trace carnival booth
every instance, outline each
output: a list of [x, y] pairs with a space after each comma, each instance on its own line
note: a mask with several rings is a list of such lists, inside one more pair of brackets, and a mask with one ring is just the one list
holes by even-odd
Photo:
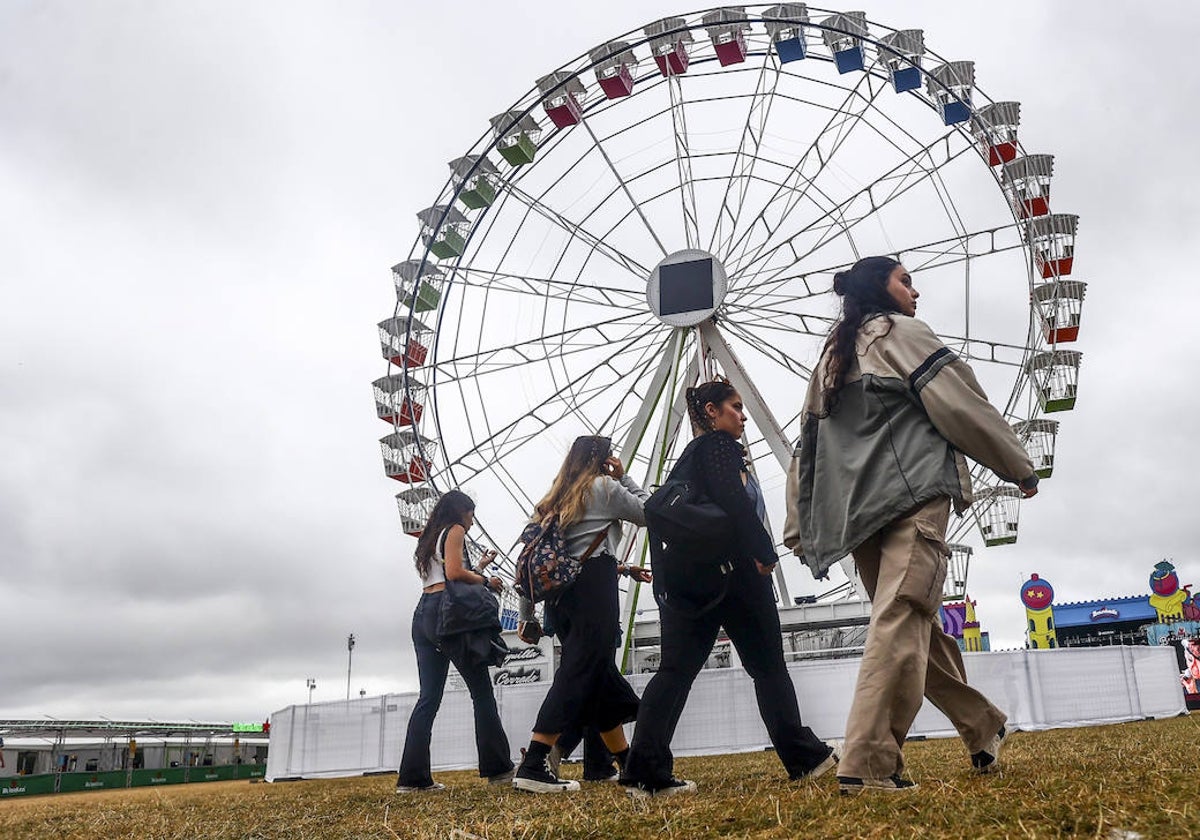
[[1174, 646], [1187, 708], [1200, 710], [1200, 605], [1190, 591], [1191, 585], [1181, 586], [1173, 563], [1165, 560], [1155, 565], [1149, 577], [1150, 593], [1092, 600], [1055, 603], [1055, 592], [1050, 583], [1035, 573], [1021, 586], [1020, 597], [1027, 611], [1027, 648], [1040, 649], [1121, 645]]

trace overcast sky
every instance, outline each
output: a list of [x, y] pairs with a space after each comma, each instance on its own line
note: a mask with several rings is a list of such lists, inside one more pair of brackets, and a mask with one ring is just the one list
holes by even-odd
[[[395, 307], [388, 267], [406, 256], [416, 232], [414, 212], [432, 203], [446, 178], [446, 162], [470, 149], [490, 118], [524, 95], [534, 79], [595, 45], [686, 6], [618, 0], [569, 8], [560, 2], [424, 4], [377, 2], [8, 2], [0, 5], [0, 604], [0, 716], [135, 717], [255, 720], [306, 698], [305, 677], [317, 678], [316, 700], [346, 696], [346, 634], [357, 634], [352, 692], [408, 691], [417, 684], [407, 625], [419, 591], [393, 501], [397, 485], [382, 474], [369, 384], [382, 371], [374, 325]], [[1198, 403], [1186, 371], [1196, 370], [1196, 257], [1200, 67], [1187, 50], [1163, 48], [1162, 33], [1196, 28], [1193, 3], [1010, 3], [1001, 13], [951, 0], [856, 5], [881, 24], [925, 29], [926, 44], [946, 57], [974, 59], [978, 83], [993, 99], [1020, 99], [1025, 148], [1055, 153], [1054, 209], [1082, 216], [1075, 277], [1089, 283], [1079, 349], [1085, 353], [1078, 408], [1063, 419], [1054, 476], [1022, 511], [1020, 543], [976, 554], [969, 589], [995, 648], [1022, 644], [1023, 616], [1016, 590], [1031, 571], [1053, 581], [1059, 601], [1144, 593], [1153, 563], [1174, 557], [1183, 583], [1200, 583], [1194, 536], [1198, 443], [1192, 419]]]

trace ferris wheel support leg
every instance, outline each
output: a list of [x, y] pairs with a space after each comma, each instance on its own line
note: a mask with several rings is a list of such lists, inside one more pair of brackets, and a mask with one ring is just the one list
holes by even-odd
[[[628, 438], [632, 443], [631, 449], [621, 451], [622, 457], [629, 461], [649, 426], [649, 420], [658, 406], [669, 400], [670, 409], [665, 412], [650, 453], [644, 487], [661, 482], [664, 473], [667, 451], [678, 432], [685, 409], [684, 395], [686, 387], [696, 380], [699, 362], [693, 357], [680, 378], [679, 369], [687, 330], [676, 329], [667, 345], [663, 359], [637, 416], [638, 420], [630, 431]], [[622, 609], [623, 642], [617, 654], [618, 665], [624, 673], [630, 666], [630, 654], [641, 584], [632, 580], [625, 594]], [[644, 529], [635, 529], [626, 534], [618, 555], [624, 560], [636, 555], [639, 565], [645, 565], [648, 555], [648, 546]], [[657, 380], [663, 374], [661, 383]]]
[[[786, 437], [781, 426], [767, 405], [760, 392], [749, 376], [732, 348], [726, 341], [713, 320], [702, 322], [697, 328], [709, 350], [721, 365], [727, 377], [737, 390], [772, 452], [786, 475], [791, 463], [792, 446]], [[842, 560], [842, 567], [847, 576], [855, 597], [865, 600], [865, 592], [851, 557]], [[776, 566], [777, 579], [782, 585], [783, 571]], [[780, 585], [781, 597], [788, 599], [786, 586]]]

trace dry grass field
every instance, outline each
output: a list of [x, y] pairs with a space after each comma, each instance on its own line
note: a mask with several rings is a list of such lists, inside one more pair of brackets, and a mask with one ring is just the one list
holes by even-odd
[[[437, 774], [449, 789], [437, 794], [396, 797], [392, 776], [272, 784], [235, 782], [38, 797], [0, 802], [0, 840], [105, 840], [109, 838], [229, 840], [338, 840], [566, 838], [920, 838], [941, 839], [1091, 837], [1121, 840], [1200, 837], [1200, 714], [1168, 720], [1014, 735], [1005, 756], [1006, 772], [990, 777], [973, 777], [957, 740], [910, 743], [906, 750], [912, 775], [922, 786], [910, 796], [839, 797], [833, 776], [805, 784], [786, 782], [772, 752], [679, 760], [679, 773], [699, 782], [699, 795], [637, 803], [613, 785], [588, 785], [578, 794], [544, 798], [486, 786], [471, 772]], [[565, 767], [564, 775], [578, 775], [578, 765]]]

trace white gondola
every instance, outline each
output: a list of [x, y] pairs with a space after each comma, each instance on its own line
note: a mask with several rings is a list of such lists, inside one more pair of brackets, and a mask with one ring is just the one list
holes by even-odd
[[411, 487], [402, 491], [395, 496], [404, 533], [414, 537], [420, 536], [440, 496], [432, 487]]
[[643, 31], [650, 40], [651, 53], [659, 69], [663, 76], [680, 75], [686, 72], [690, 60], [687, 45], [693, 41], [693, 37], [685, 19], [681, 17], [669, 17], [654, 22], [644, 27]]
[[1078, 224], [1078, 216], [1071, 214], [1052, 214], [1031, 219], [1026, 234], [1027, 240], [1031, 247], [1037, 267], [1043, 279], [1068, 276], [1072, 271], [1076, 235]]
[[399, 367], [408, 368], [418, 367], [424, 364], [428, 354], [434, 334], [433, 330], [417, 319], [406, 317], [393, 317], [378, 323], [381, 352], [384, 359]]
[[989, 165], [996, 167], [1013, 160], [1018, 153], [1017, 137], [1020, 120], [1020, 102], [1006, 101], [983, 105], [975, 114], [972, 129], [978, 143], [988, 160]]
[[750, 29], [744, 6], [718, 8], [704, 15], [702, 21], [721, 66], [727, 66], [745, 61], [747, 50], [745, 35]]
[[973, 550], [970, 546], [952, 543], [947, 546], [951, 552], [948, 562], [948, 569], [943, 588], [943, 601], [960, 601], [965, 597], [967, 576]]
[[432, 459], [437, 450], [437, 443], [410, 430], [401, 430], [381, 439], [380, 443], [386, 476], [395, 480], [411, 484], [421, 483], [428, 479], [432, 465]]
[[1049, 413], [1072, 410], [1076, 401], [1079, 370], [1082, 354], [1076, 351], [1056, 349], [1036, 354], [1026, 363], [1026, 373], [1030, 379], [1042, 411]]
[[424, 312], [436, 310], [440, 301], [443, 276], [435, 263], [418, 260], [407, 260], [392, 267], [393, 280], [398, 298], [403, 306], [412, 308], [417, 312]]
[[1054, 156], [1046, 154], [1035, 154], [1018, 158], [1004, 165], [1002, 171], [1002, 187], [1011, 204], [1022, 219], [1047, 215], [1050, 211], [1050, 183], [1052, 179]]
[[1049, 478], [1053, 470], [1056, 437], [1059, 425], [1057, 421], [1043, 418], [1038, 418], [1013, 424], [1014, 431], [1022, 441], [1034, 464], [1036, 474], [1041, 478]]
[[565, 128], [578, 124], [582, 118], [582, 108], [581, 103], [586, 91], [584, 84], [577, 75], [563, 71], [557, 71], [537, 80], [536, 85], [543, 98], [542, 103], [544, 110], [556, 127]]
[[1044, 339], [1051, 344], [1074, 342], [1078, 337], [1081, 319], [1081, 310], [1087, 284], [1081, 281], [1067, 280], [1057, 280], [1034, 287], [1032, 295], [1043, 330]]
[[518, 111], [509, 111], [491, 118], [490, 123], [497, 139], [497, 147], [502, 157], [513, 166], [517, 167], [532, 163], [536, 155], [537, 143], [541, 133], [540, 127], [534, 118]]
[[922, 80], [921, 62], [925, 51], [922, 30], [911, 29], [892, 32], [880, 39], [879, 52], [880, 58], [888, 69], [889, 77], [894, 89], [897, 93], [920, 89]]
[[1019, 512], [1021, 492], [1013, 487], [1005, 486], [986, 488], [976, 491], [974, 507], [978, 511], [976, 516], [984, 542], [988, 547], [1015, 543], [1017, 539]]
[[763, 14], [764, 24], [780, 62], [785, 63], [804, 59], [808, 54], [805, 26], [810, 20], [805, 3], [785, 3], [769, 7]]
[[825, 44], [830, 50], [839, 74], [863, 70], [865, 66], [863, 39], [869, 32], [865, 14], [859, 10], [832, 15], [821, 21], [823, 29], [822, 36]]
[[467, 155], [448, 163], [452, 173], [452, 180], [458, 192], [458, 200], [471, 209], [481, 209], [489, 206], [494, 202], [499, 190], [500, 180], [498, 168], [486, 157], [479, 155]]
[[416, 425], [422, 417], [424, 405], [425, 386], [410, 376], [397, 374], [383, 377], [374, 381], [373, 386], [377, 415], [383, 421], [396, 426], [409, 426]]
[[970, 61], [952, 61], [927, 71], [927, 92], [936, 105], [945, 125], [949, 126], [967, 121], [971, 115], [971, 104], [974, 87], [974, 63]]
[[625, 41], [612, 41], [590, 51], [589, 56], [595, 64], [594, 70], [597, 81], [608, 100], [628, 96], [632, 93], [638, 59]]

